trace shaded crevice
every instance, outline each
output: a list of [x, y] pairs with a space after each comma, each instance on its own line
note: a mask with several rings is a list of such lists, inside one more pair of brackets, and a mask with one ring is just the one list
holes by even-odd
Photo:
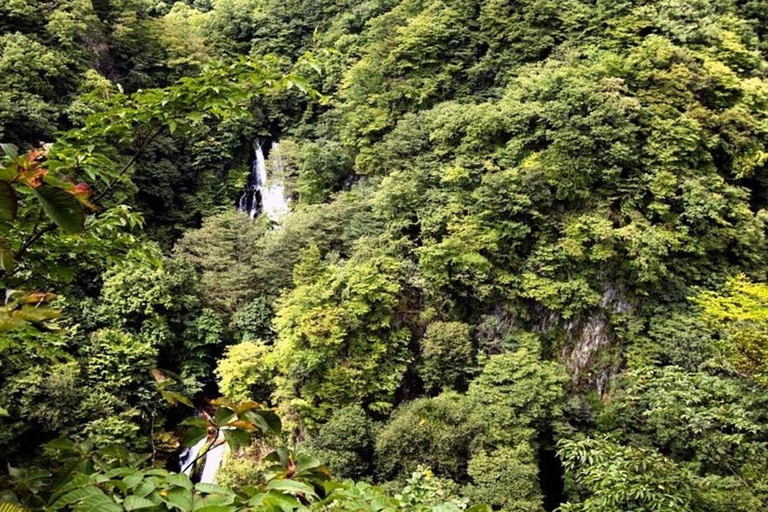
[[565, 501], [564, 480], [564, 469], [558, 456], [555, 448], [554, 435], [550, 429], [541, 434], [538, 453], [539, 477], [539, 481], [543, 499], [542, 505], [544, 510], [548, 512], [554, 511]]

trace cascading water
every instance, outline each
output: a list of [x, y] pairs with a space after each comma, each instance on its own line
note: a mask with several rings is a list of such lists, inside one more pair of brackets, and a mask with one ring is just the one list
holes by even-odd
[[201, 483], [215, 483], [215, 477], [224, 459], [224, 457], [228, 451], [228, 446], [221, 435], [212, 448], [206, 453], [205, 462], [201, 475], [200, 480]]
[[238, 203], [238, 210], [248, 213], [252, 219], [261, 212], [265, 213], [270, 220], [277, 223], [285, 215], [289, 212], [288, 201], [285, 195], [285, 187], [280, 181], [283, 170], [279, 146], [277, 142], [272, 143], [268, 151], [272, 156], [272, 179], [268, 175], [263, 143], [260, 139], [256, 139], [254, 145], [255, 155], [249, 180], [245, 190]]
[[[254, 143], [254, 160], [246, 188], [238, 201], [238, 211], [247, 212], [252, 219], [262, 212], [277, 225], [282, 217], [289, 213], [288, 201], [285, 195], [285, 188], [282, 182], [284, 170], [280, 148], [278, 142], [273, 142], [268, 149], [272, 172], [270, 177], [267, 171], [267, 162], [262, 140], [256, 139]], [[205, 438], [192, 447], [185, 449], [180, 455], [180, 467], [183, 472], [192, 477], [195, 471], [195, 462], [199, 456], [202, 460], [202, 470], [200, 474], [200, 483], [215, 483], [215, 477], [228, 451], [228, 447], [222, 435], [213, 444], [201, 457], [201, 452], [208, 441]]]
[[[200, 458], [202, 463], [202, 468], [199, 481], [202, 483], [215, 483], [216, 475], [228, 451], [228, 446], [225, 441], [224, 436], [220, 434], [219, 437], [211, 447], [206, 447], [209, 439], [203, 438], [193, 446], [185, 449], [180, 455], [179, 460], [180, 471], [191, 477], [194, 475], [198, 458]], [[205, 453], [200, 453], [205, 448]]]
[[194, 463], [200, 454], [200, 452], [207, 441], [204, 437], [193, 446], [184, 449], [180, 455], [179, 460], [179, 464], [180, 470], [184, 472], [188, 476], [192, 476], [195, 464]]

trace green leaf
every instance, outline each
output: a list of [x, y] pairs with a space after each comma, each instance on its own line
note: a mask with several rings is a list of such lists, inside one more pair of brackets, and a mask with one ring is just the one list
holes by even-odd
[[123, 508], [110, 499], [107, 495], [100, 491], [101, 494], [92, 496], [83, 501], [74, 508], [75, 512], [123, 512]]
[[136, 488], [134, 492], [136, 496], [142, 497], [146, 497], [150, 495], [156, 488], [155, 482], [150, 481], [154, 478], [149, 478], [151, 479], [146, 479]]
[[77, 453], [77, 445], [73, 442], [68, 439], [64, 438], [58, 438], [45, 444], [45, 447], [55, 450], [63, 451], [71, 453]]
[[18, 158], [18, 149], [15, 145], [8, 143], [0, 143], [0, 146], [5, 154], [7, 156], [12, 159]]
[[255, 411], [251, 410], [245, 412], [244, 416], [251, 422], [256, 424], [260, 430], [264, 433], [270, 432], [277, 435], [281, 434], [281, 422], [278, 415], [272, 411], [266, 410]]
[[222, 407], [216, 411], [213, 418], [213, 422], [217, 425], [225, 425], [235, 417], [235, 412], [227, 407]]
[[300, 493], [310, 497], [317, 497], [314, 490], [310, 485], [294, 480], [274, 480], [268, 483], [268, 489], [290, 494]]
[[144, 477], [143, 473], [139, 472], [136, 472], [123, 478], [123, 482], [128, 486], [128, 488], [132, 489], [139, 485], [142, 481]]
[[151, 508], [155, 506], [153, 502], [143, 497], [135, 496], [128, 496], [123, 503], [123, 507], [128, 511], [137, 510], [147, 508]]
[[318, 468], [323, 464], [319, 460], [306, 454], [300, 454], [297, 458], [297, 462], [295, 472], [298, 473], [308, 470]]
[[273, 411], [266, 410], [258, 413], [265, 419], [272, 433], [279, 435], [282, 430], [282, 426], [280, 416]]
[[0, 220], [8, 221], [12, 221], [16, 218], [18, 207], [18, 200], [17, 195], [12, 185], [8, 181], [0, 180]]
[[196, 490], [202, 493], [211, 494], [219, 494], [230, 495], [234, 493], [226, 487], [214, 484], [201, 482], [196, 484], [195, 487]]
[[192, 426], [186, 430], [182, 445], [186, 447], [191, 447], [197, 444], [200, 440], [204, 439], [207, 435], [207, 428], [199, 426]]
[[231, 490], [229, 495], [221, 494], [209, 494], [203, 497], [197, 494], [193, 508], [196, 510], [207, 507], [216, 506], [228, 506], [234, 503], [236, 495]]
[[166, 390], [161, 390], [160, 392], [162, 397], [171, 405], [176, 405], [178, 402], [191, 408], [195, 408], [193, 404], [187, 397], [180, 393], [174, 391]]
[[8, 273], [12, 272], [15, 262], [14, 255], [13, 251], [6, 241], [0, 236], [0, 267]]
[[85, 215], [79, 202], [75, 196], [60, 188], [54, 187], [44, 182], [39, 188], [32, 189], [40, 201], [44, 211], [61, 229], [68, 233], [77, 233], [82, 231], [84, 227]]
[[173, 473], [168, 476], [168, 482], [175, 486], [181, 487], [188, 490], [192, 490], [193, 486], [192, 482], [186, 474], [180, 473]]
[[108, 479], [112, 479], [118, 477], [122, 477], [133, 474], [135, 470], [128, 468], [122, 467], [118, 467], [120, 468], [115, 468], [110, 470], [105, 473], [105, 475]]
[[14, 317], [4, 312], [0, 311], [0, 332], [5, 332], [9, 331], [28, 325], [23, 319]]
[[193, 503], [192, 494], [190, 490], [181, 487], [177, 487], [169, 491], [164, 501], [168, 504], [183, 511], [191, 511]]
[[249, 506], [256, 507], [257, 510], [272, 510], [268, 507], [277, 507], [278, 510], [291, 511], [301, 506], [300, 502], [294, 497], [275, 491], [269, 491], [271, 492], [258, 494], [251, 498], [248, 502]]
[[196, 417], [188, 417], [181, 422], [181, 426], [194, 426], [202, 428], [207, 428], [208, 424], [206, 420]]
[[44, 307], [29, 306], [25, 305], [20, 310], [14, 311], [13, 315], [29, 322], [36, 323], [43, 322], [47, 320], [59, 318], [62, 315], [60, 311], [52, 308]]
[[55, 501], [51, 507], [51, 510], [58, 510], [92, 497], [97, 496], [104, 496], [104, 493], [96, 487], [90, 486], [88, 487], [84, 487], [73, 490], [65, 494]]
[[233, 453], [237, 452], [241, 448], [249, 446], [251, 439], [251, 434], [247, 431], [239, 429], [222, 429], [226, 441]]

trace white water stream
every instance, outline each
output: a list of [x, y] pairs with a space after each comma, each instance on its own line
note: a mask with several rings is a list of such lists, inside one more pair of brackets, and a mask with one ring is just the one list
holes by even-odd
[[249, 214], [253, 218], [263, 212], [271, 221], [278, 223], [282, 217], [289, 213], [288, 199], [286, 198], [284, 185], [282, 181], [283, 166], [280, 152], [279, 143], [275, 142], [270, 145], [269, 152], [272, 157], [270, 161], [272, 162], [271, 176], [268, 172], [262, 140], [256, 139], [254, 146], [255, 153], [250, 176], [247, 186], [238, 203], [238, 209]]
[[[271, 166], [271, 177], [268, 171], [262, 140], [256, 139], [254, 145], [254, 158], [247, 186], [238, 203], [238, 210], [248, 213], [252, 219], [263, 212], [273, 223], [278, 224], [281, 219], [290, 212], [287, 198], [285, 194], [285, 187], [282, 181], [284, 170], [279, 144], [275, 142], [271, 143], [269, 150]], [[217, 473], [229, 451], [228, 446], [221, 434], [212, 447], [208, 450], [202, 459], [203, 466], [200, 476], [200, 483], [215, 483]], [[179, 457], [180, 469], [191, 478], [195, 473], [195, 462], [208, 441], [204, 438], [193, 446], [184, 450]]]
[[[224, 439], [223, 435], [220, 435], [213, 447], [208, 450], [202, 459], [203, 464], [199, 482], [204, 483], [216, 483], [216, 475], [226, 455], [229, 451], [228, 446]], [[195, 471], [195, 466], [194, 462], [200, 456], [200, 452], [206, 444], [208, 440], [205, 437], [193, 446], [184, 450], [181, 454], [179, 460], [180, 468], [187, 476], [192, 477]]]

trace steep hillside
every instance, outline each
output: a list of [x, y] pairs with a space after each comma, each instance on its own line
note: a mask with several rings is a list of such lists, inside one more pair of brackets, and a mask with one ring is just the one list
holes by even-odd
[[7, 154], [0, 175], [0, 252], [7, 303], [0, 313], [0, 445], [10, 468], [0, 482], [2, 499], [34, 508], [198, 510], [250, 510], [759, 511], [768, 506], [768, 312], [766, 222], [768, 218], [768, 2], [754, 1], [410, 0], [187, 0], [183, 2], [67, 0], [55, 4], [13, 1], [0, 8], [0, 139]]

